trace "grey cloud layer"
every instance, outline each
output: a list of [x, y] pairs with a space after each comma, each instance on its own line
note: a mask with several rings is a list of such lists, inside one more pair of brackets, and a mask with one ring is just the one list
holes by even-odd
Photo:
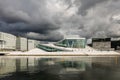
[[120, 16], [116, 16], [119, 15], [120, 15], [119, 8], [120, 10], [120, 5], [119, 7], [120, 1], [118, 0], [0, 0], [0, 31], [2, 31], [10, 33], [17, 35], [26, 36], [26, 37], [38, 39], [43, 40], [58, 40], [63, 38], [63, 35], [72, 34], [77, 34], [81, 36], [89, 38], [92, 37], [104, 37], [108, 36], [109, 37], [113, 36], [114, 37], [118, 37], [120, 34], [120, 29], [119, 24]]

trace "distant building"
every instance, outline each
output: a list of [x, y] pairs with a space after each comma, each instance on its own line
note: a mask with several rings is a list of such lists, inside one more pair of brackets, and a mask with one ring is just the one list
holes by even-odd
[[40, 41], [29, 39], [28, 40], [28, 50], [30, 50], [35, 48], [39, 45], [37, 44], [40, 44]]
[[98, 50], [106, 51], [109, 50], [107, 51], [111, 50], [114, 50], [114, 48], [111, 48], [111, 38], [92, 38], [92, 47]]
[[17, 37], [16, 44], [16, 49], [20, 51], [27, 51], [27, 38], [21, 37]]
[[120, 38], [112, 38], [111, 41], [111, 47], [114, 48], [116, 49], [114, 50], [120, 50]]
[[16, 48], [16, 36], [13, 35], [8, 33], [0, 32], [0, 50], [15, 50]]

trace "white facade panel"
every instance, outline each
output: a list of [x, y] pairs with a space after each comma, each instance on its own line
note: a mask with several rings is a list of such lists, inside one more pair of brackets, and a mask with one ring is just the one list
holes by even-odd
[[0, 46], [1, 49], [14, 50], [16, 49], [16, 36], [14, 36], [14, 35], [2, 32], [0, 32], [0, 44], [1, 48]]
[[35, 43], [34, 42], [36, 41], [29, 39], [28, 40], [28, 50], [34, 49], [35, 47]]
[[27, 51], [27, 38], [19, 37], [17, 37], [16, 48], [18, 50], [23, 51]]
[[40, 41], [36, 40], [35, 41], [35, 47], [37, 47], [40, 43]]
[[28, 40], [28, 50], [30, 50], [36, 48], [37, 45], [40, 44], [40, 41], [29, 39]]

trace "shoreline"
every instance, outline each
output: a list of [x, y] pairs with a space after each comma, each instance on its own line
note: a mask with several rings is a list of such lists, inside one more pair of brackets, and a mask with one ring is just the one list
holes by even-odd
[[99, 56], [97, 57], [103, 56], [107, 57], [112, 56], [120, 56], [120, 55], [111, 55], [107, 54], [109, 55], [0, 55], [1, 56], [47, 56], [45, 57], [49, 56], [53, 57], [51, 56], [57, 56], [61, 57], [63, 56], [67, 56], [78, 57], [76, 56], [81, 57], [83, 57], [81, 56], [86, 57], [94, 57], [92, 56], [96, 57]]
[[110, 52], [112, 51], [108, 52], [100, 52], [102, 53], [98, 52], [100, 53], [96, 52], [52, 52], [38, 53], [27, 53], [23, 52], [19, 53], [15, 52], [7, 53], [9, 52], [6, 53], [2, 52], [4, 53], [0, 53], [0, 56], [120, 56], [120, 53], [114, 52]]
[[1, 51], [0, 54], [0, 56], [120, 56], [120, 53], [119, 52], [111, 51], [104, 51], [90, 50], [81, 50], [75, 51], [69, 52], [71, 51], [67, 52], [69, 51], [65, 52], [66, 51], [62, 52], [50, 52], [40, 51], [42, 50], [35, 48], [37, 49], [33, 49], [29, 51], [24, 52], [20, 51], [8, 51], [4, 52], [6, 51]]

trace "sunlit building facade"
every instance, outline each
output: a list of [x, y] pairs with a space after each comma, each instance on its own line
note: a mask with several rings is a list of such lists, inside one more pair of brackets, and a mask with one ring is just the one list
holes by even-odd
[[27, 51], [27, 38], [21, 37], [17, 37], [16, 44], [16, 50], [23, 51]]
[[16, 48], [16, 36], [13, 35], [8, 33], [0, 32], [0, 50], [15, 50]]

